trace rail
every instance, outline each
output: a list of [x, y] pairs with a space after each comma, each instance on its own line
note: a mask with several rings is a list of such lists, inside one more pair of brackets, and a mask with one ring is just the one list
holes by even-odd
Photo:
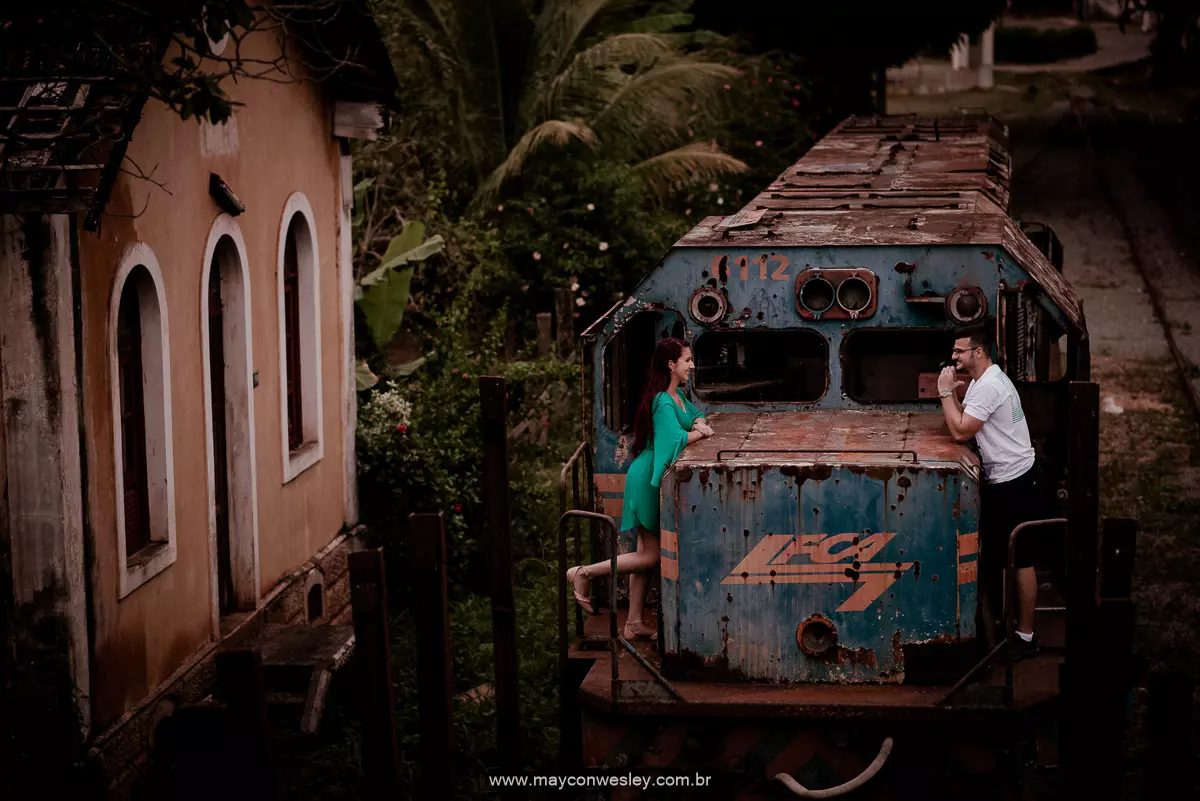
[[842, 449], [720, 449], [717, 454], [717, 460], [721, 462], [723, 454], [795, 453], [808, 454], [890, 454], [911, 455], [913, 464], [919, 463], [918, 453], [914, 450], [902, 449]]
[[[685, 700], [675, 687], [619, 633], [617, 621], [617, 588], [619, 540], [615, 521], [609, 515], [588, 511], [573, 509], [565, 512], [560, 519], [560, 542], [564, 541], [566, 522], [572, 518], [581, 518], [596, 522], [607, 527], [610, 534], [611, 552], [610, 557], [609, 642], [611, 665], [611, 692], [613, 701], [617, 700], [619, 673], [617, 645], [624, 647], [654, 678], [670, 695], [680, 701]], [[560, 601], [565, 604], [565, 567], [560, 573]], [[564, 621], [560, 634], [565, 634], [565, 623], [563, 613], [560, 610], [560, 621]], [[566, 667], [565, 660], [559, 667], [564, 671]]]
[[[594, 479], [590, 443], [584, 440], [559, 472], [558, 489], [560, 518], [569, 508], [595, 510]], [[567, 546], [565, 530], [560, 528], [558, 544], [559, 578], [559, 601], [560, 657], [565, 660], [567, 651], [566, 618], [566, 604], [567, 598], [565, 572], [567, 568]], [[576, 564], [583, 560], [579, 526], [573, 528]], [[576, 605], [575, 620], [575, 637], [583, 637], [583, 623], [582, 610]], [[580, 487], [580, 464], [583, 465], [587, 499], [586, 506], [581, 506]], [[594, 521], [590, 527], [590, 549], [593, 554], [596, 550], [596, 525]], [[568, 508], [567, 482], [569, 476], [572, 487], [572, 503]]]
[[[1069, 521], [1065, 518], [1050, 518], [1023, 522], [1013, 528], [1008, 541], [1006, 581], [1006, 589], [1003, 610], [1005, 629], [1005, 637], [991, 649], [987, 655], [961, 678], [943, 697], [940, 704], [945, 706], [954, 695], [982, 670], [988, 666], [1013, 635], [1015, 628], [1013, 605], [1016, 592], [1016, 543], [1019, 535], [1031, 528], [1054, 525], [1066, 525]], [[1013, 660], [1009, 659], [1006, 663], [1005, 678], [1005, 699], [1008, 706], [1013, 703], [1014, 676], [1013, 669]]]

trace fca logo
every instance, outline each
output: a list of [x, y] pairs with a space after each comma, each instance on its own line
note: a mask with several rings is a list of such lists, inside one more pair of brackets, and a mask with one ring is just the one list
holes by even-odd
[[877, 563], [870, 562], [896, 534], [892, 533], [863, 534], [828, 534], [767, 534], [721, 584], [810, 583], [853, 583], [857, 588], [836, 611], [841, 612], [865, 611], [901, 575], [912, 567], [915, 562]]

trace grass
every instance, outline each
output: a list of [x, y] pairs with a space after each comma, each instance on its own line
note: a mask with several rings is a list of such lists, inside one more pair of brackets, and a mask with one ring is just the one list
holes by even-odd
[[[1102, 414], [1100, 488], [1102, 515], [1135, 518], [1139, 523], [1133, 591], [1136, 613], [1135, 652], [1145, 660], [1146, 671], [1170, 671], [1200, 680], [1200, 644], [1194, 636], [1200, 628], [1200, 440], [1172, 363], [1097, 367], [1096, 371], [1102, 394], [1114, 394], [1126, 410], [1120, 415]], [[1135, 780], [1142, 775], [1147, 744], [1145, 692], [1141, 687], [1135, 689], [1126, 741], [1126, 798], [1140, 798]]]

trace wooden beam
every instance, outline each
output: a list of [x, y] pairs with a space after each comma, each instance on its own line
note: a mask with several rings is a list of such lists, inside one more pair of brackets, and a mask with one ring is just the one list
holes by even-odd
[[344, 101], [335, 101], [334, 118], [334, 137], [374, 141], [386, 125], [383, 107], [377, 103], [367, 103]]

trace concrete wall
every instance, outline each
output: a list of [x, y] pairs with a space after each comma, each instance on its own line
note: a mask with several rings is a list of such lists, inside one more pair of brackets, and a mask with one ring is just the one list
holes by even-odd
[[[99, 233], [79, 232], [83, 343], [83, 385], [89, 479], [87, 491], [94, 555], [91, 565], [94, 611], [93, 711], [98, 729], [126, 712], [215, 637], [213, 572], [204, 380], [202, 300], [206, 242], [221, 211], [207, 191], [210, 171], [219, 174], [247, 207], [235, 220], [244, 240], [248, 264], [253, 370], [259, 383], [253, 392], [259, 587], [269, 588], [333, 539], [342, 527], [346, 493], [343, 425], [343, 305], [340, 299], [338, 245], [341, 211], [338, 144], [332, 139], [332, 104], [312, 82], [245, 81], [224, 84], [232, 99], [242, 103], [229, 123], [220, 128], [185, 120], [151, 100], [129, 146], [127, 170], [141, 169], [167, 188], [123, 173], [117, 182]], [[169, 324], [176, 553], [175, 562], [122, 598], [119, 591], [121, 566], [116, 533], [118, 511], [113, 446], [113, 405], [108, 342], [110, 302], [123, 254], [138, 241], [151, 248], [160, 266]], [[281, 217], [288, 197], [302, 191], [313, 211], [318, 256], [323, 455], [314, 465], [284, 484], [277, 287]], [[260, 33], [242, 44], [244, 55], [271, 59], [277, 46], [272, 35]]]
[[[10, 576], [0, 577], [0, 589], [11, 579], [11, 594], [0, 607], [13, 603], [25, 625], [16, 633], [19, 661], [33, 657], [22, 653], [22, 640], [47, 621], [65, 642], [26, 644], [34, 648], [66, 649], [74, 689], [85, 694], [89, 686], [83, 523], [78, 404], [69, 226], [67, 216], [0, 215], [0, 396], [3, 402], [3, 426], [0, 438], [0, 478], [3, 484], [0, 506], [0, 544], [11, 570]], [[86, 704], [81, 705], [86, 727]]]

